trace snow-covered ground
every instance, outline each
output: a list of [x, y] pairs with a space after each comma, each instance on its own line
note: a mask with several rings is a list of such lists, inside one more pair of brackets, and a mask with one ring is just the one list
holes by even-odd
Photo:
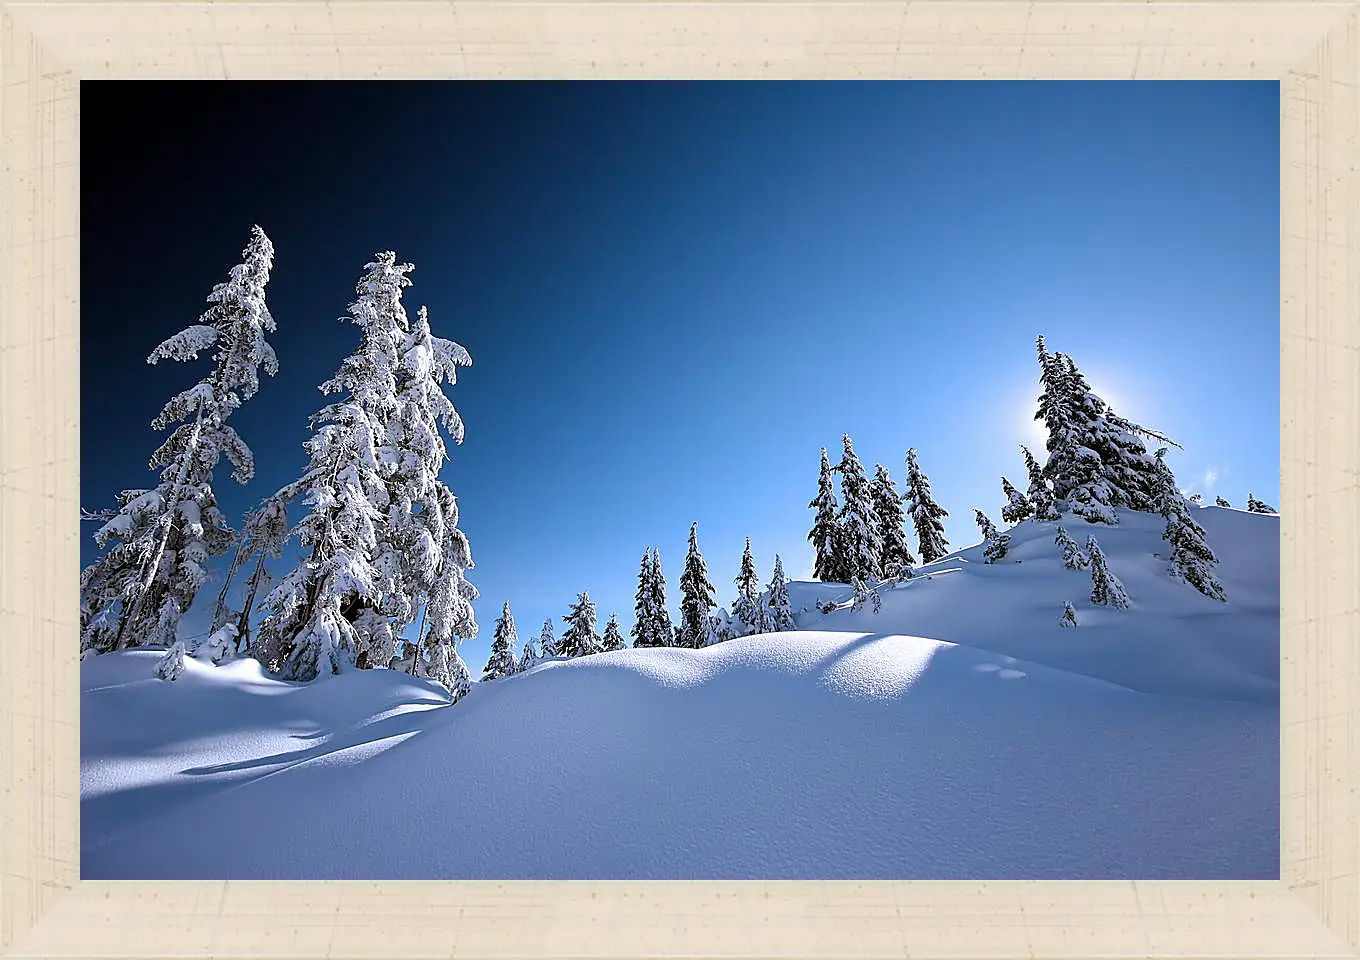
[[[814, 583], [789, 584], [799, 631], [733, 640], [704, 650], [631, 650], [539, 665], [529, 673], [481, 685], [452, 709], [438, 686], [389, 671], [364, 671], [302, 685], [272, 680], [251, 660], [216, 668], [193, 661], [174, 684], [154, 678], [155, 651], [92, 656], [82, 664], [82, 871], [85, 879], [692, 879], [1272, 878], [1279, 875], [1279, 518], [1209, 507], [1195, 512], [1218, 556], [1229, 603], [1212, 601], [1167, 576], [1159, 516], [1125, 513], [1116, 529], [1063, 522], [1081, 544], [1092, 531], [1133, 601], [1127, 612], [1091, 607], [1089, 575], [1062, 568], [1052, 523], [1018, 525], [1005, 560], [984, 566], [979, 546], [958, 551], [884, 594], [881, 610], [817, 612], [817, 600], [848, 600], [848, 588]], [[1065, 599], [1077, 609], [1077, 629], [1058, 626]]]

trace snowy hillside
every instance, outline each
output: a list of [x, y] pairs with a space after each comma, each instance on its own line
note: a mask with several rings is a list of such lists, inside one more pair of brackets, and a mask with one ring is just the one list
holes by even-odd
[[[304, 684], [274, 680], [248, 659], [217, 668], [191, 660], [177, 683], [157, 681], [153, 650], [104, 654], [82, 663], [82, 876], [87, 879], [625, 879], [1271, 878], [1279, 875], [1279, 520], [1274, 516], [1205, 507], [1194, 512], [1218, 557], [1226, 605], [1167, 576], [1161, 516], [1124, 512], [1114, 529], [1063, 521], [1080, 542], [1092, 531], [1133, 603], [1126, 611], [1091, 607], [1089, 574], [1064, 569], [1053, 540], [1056, 523], [1020, 523], [1004, 560], [985, 566], [979, 545], [950, 554], [883, 595], [881, 609], [817, 611], [817, 601], [850, 599], [845, 586], [792, 582], [789, 592], [799, 631], [736, 639], [700, 650], [640, 649], [548, 662], [518, 676], [478, 685], [454, 707], [443, 687], [390, 670], [359, 671]], [[1075, 630], [1059, 626], [1065, 600], [1078, 611]]]

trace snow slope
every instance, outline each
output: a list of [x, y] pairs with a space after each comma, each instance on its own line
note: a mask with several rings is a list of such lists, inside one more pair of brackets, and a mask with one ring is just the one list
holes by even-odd
[[[1278, 876], [1278, 518], [1205, 507], [1196, 513], [1220, 559], [1229, 605], [1212, 602], [1166, 576], [1158, 518], [1128, 513], [1114, 530], [1066, 524], [1081, 542], [1092, 528], [1134, 603], [1126, 612], [1091, 609], [1087, 575], [1063, 570], [1052, 540], [1054, 524], [1024, 523], [1012, 531], [1012, 552], [1000, 564], [982, 565], [979, 546], [956, 552], [884, 596], [882, 610], [815, 612], [815, 599], [849, 599], [845, 586], [796, 583], [789, 588], [801, 631], [733, 640], [704, 650], [633, 650], [544, 664], [524, 675], [479, 685], [453, 709], [436, 686], [389, 671], [365, 671], [304, 685], [271, 680], [251, 660], [216, 669], [193, 661], [173, 685], [152, 677], [157, 653], [140, 651], [91, 658], [82, 665], [82, 872], [85, 879], [658, 879], [1269, 878]], [[1064, 599], [1078, 609], [1079, 628], [1058, 627]]]

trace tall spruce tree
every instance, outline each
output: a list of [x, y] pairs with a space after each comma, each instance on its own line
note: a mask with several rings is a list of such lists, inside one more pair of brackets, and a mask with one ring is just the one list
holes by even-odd
[[611, 652], [624, 649], [626, 645], [616, 614], [611, 613], [601, 640], [601, 652]]
[[652, 589], [652, 610], [654, 618], [654, 634], [659, 646], [671, 646], [675, 644], [676, 633], [667, 604], [666, 591], [666, 584], [659, 552], [659, 548], [653, 548], [651, 585]]
[[789, 598], [784, 570], [780, 557], [776, 553], [766, 601], [768, 626], [770, 632], [794, 631], [795, 626], [789, 604]]
[[918, 465], [916, 448], [910, 448], [907, 455], [907, 473], [905, 501], [908, 514], [912, 519], [918, 536], [918, 543], [923, 563], [931, 563], [948, 553], [948, 542], [944, 536], [943, 519], [949, 514], [933, 500], [929, 480]]
[[597, 617], [595, 605], [586, 591], [578, 594], [578, 601], [570, 606], [568, 614], [564, 619], [565, 627], [563, 635], [557, 646], [559, 655], [574, 658], [590, 655], [600, 652], [601, 646], [601, 637], [596, 633]]
[[1130, 604], [1122, 582], [1109, 568], [1108, 563], [1095, 537], [1089, 535], [1085, 550], [1090, 557], [1092, 584], [1091, 600], [1093, 604], [1110, 606], [1117, 609], [1126, 609]]
[[505, 601], [500, 618], [496, 621], [489, 659], [482, 677], [484, 681], [493, 680], [512, 675], [517, 671], [517, 662], [513, 647], [517, 637], [515, 625], [509, 602]]
[[808, 505], [816, 511], [813, 527], [806, 538], [813, 544], [815, 554], [814, 577], [823, 582], [842, 582], [845, 574], [841, 564], [840, 529], [838, 521], [838, 505], [834, 490], [832, 470], [826, 449], [822, 447], [817, 496]]
[[697, 523], [692, 523], [684, 569], [680, 578], [681, 602], [680, 647], [701, 648], [716, 642], [717, 638], [710, 611], [715, 607], [713, 585], [708, 580], [706, 564], [697, 544]]
[[737, 597], [733, 607], [731, 628], [732, 636], [744, 636], [763, 632], [764, 622], [763, 612], [759, 599], [760, 592], [757, 572], [751, 550], [750, 540], [747, 536], [740, 564], [739, 573], [734, 581], [738, 589]]
[[905, 527], [902, 497], [897, 492], [886, 467], [876, 463], [874, 479], [871, 483], [871, 494], [880, 544], [880, 570], [885, 579], [905, 579], [910, 577], [915, 560], [908, 543]]
[[658, 620], [655, 608], [655, 599], [656, 593], [653, 580], [656, 575], [652, 561], [653, 554], [650, 547], [642, 556], [638, 578], [638, 584], [635, 596], [635, 620], [631, 633], [634, 639], [634, 648], [648, 648], [666, 645], [669, 636], [658, 636]]
[[1004, 475], [1001, 479], [1004, 493], [1008, 501], [1007, 505], [1002, 509], [1002, 519], [1004, 523], [1017, 524], [1034, 516], [1034, 506], [1027, 497], [1013, 486]]
[[1206, 532], [1193, 518], [1192, 509], [1182, 493], [1178, 490], [1174, 476], [1165, 460], [1166, 448], [1160, 448], [1155, 455], [1157, 485], [1153, 492], [1155, 505], [1166, 520], [1163, 537], [1172, 547], [1169, 568], [1173, 577], [1192, 586], [1207, 597], [1226, 602], [1225, 590], [1213, 571], [1218, 561], [1208, 544]]
[[869, 481], [855, 452], [849, 435], [843, 435], [843, 458], [835, 469], [841, 476], [842, 503], [838, 518], [842, 563], [848, 572], [863, 579], [876, 581], [882, 579], [880, 564], [882, 542], [874, 506], [874, 501]]
[[178, 424], [150, 459], [151, 469], [161, 469], [158, 485], [148, 490], [126, 490], [118, 496], [119, 512], [94, 535], [101, 549], [120, 541], [82, 572], [80, 579], [82, 653], [108, 651], [146, 644], [174, 645], [180, 620], [207, 581], [206, 561], [229, 552], [234, 535], [218, 506], [210, 479], [223, 455], [233, 464], [233, 478], [245, 484], [255, 473], [250, 449], [227, 421], [233, 411], [258, 392], [260, 367], [271, 376], [277, 372], [277, 360], [264, 335], [277, 330], [264, 296], [275, 257], [271, 241], [258, 226], [254, 226], [239, 265], [208, 296], [209, 307], [194, 324], [159, 345], [147, 358], [151, 365], [167, 359], [193, 361], [203, 351], [213, 348], [213, 370], [202, 381], [168, 401], [151, 424], [158, 431]]

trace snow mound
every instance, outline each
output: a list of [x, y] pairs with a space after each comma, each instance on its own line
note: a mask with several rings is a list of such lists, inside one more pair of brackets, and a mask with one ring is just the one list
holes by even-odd
[[[92, 656], [82, 664], [82, 876], [91, 879], [1260, 879], [1278, 877], [1278, 518], [1207, 508], [1196, 513], [1219, 557], [1229, 604], [1209, 600], [1166, 576], [1158, 518], [1129, 514], [1113, 529], [1064, 524], [1081, 543], [1092, 530], [1134, 602], [1127, 612], [1091, 608], [1088, 575], [1064, 570], [1052, 541], [1056, 524], [1025, 523], [1011, 531], [1011, 553], [998, 564], [982, 565], [980, 544], [950, 554], [884, 595], [882, 610], [816, 612], [815, 600], [849, 598], [844, 586], [796, 583], [789, 590], [801, 631], [736, 639], [703, 650], [645, 649], [545, 662], [524, 674], [480, 685], [452, 709], [440, 687], [390, 671], [364, 671], [309, 685], [271, 680], [250, 660], [214, 667], [192, 659], [174, 684], [154, 679], [155, 651]], [[1078, 629], [1058, 626], [1064, 599], [1078, 609]]]

